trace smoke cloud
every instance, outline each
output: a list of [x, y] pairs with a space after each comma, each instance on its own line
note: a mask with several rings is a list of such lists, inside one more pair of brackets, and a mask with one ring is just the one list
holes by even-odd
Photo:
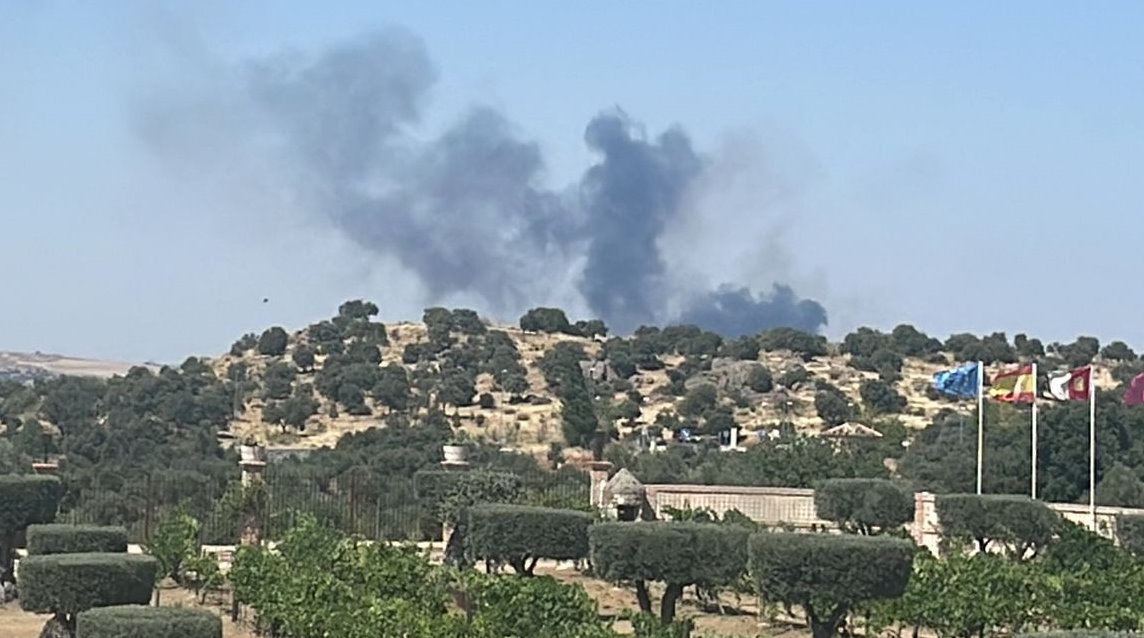
[[[660, 244], [665, 232], [681, 218], [713, 164], [695, 150], [686, 132], [676, 127], [648, 139], [637, 123], [620, 110], [603, 112], [587, 123], [582, 139], [596, 159], [576, 183], [556, 191], [544, 186], [545, 166], [538, 144], [522, 138], [500, 112], [484, 107], [473, 108], [434, 139], [419, 140], [409, 131], [420, 122], [438, 74], [419, 38], [400, 29], [387, 29], [331, 48], [315, 56], [284, 55], [249, 62], [217, 84], [231, 94], [210, 96], [217, 104], [242, 104], [246, 114], [228, 133], [228, 143], [264, 148], [303, 207], [335, 226], [360, 247], [381, 259], [395, 259], [421, 282], [430, 303], [462, 293], [482, 299], [486, 313], [510, 318], [553, 297], [554, 282], [574, 281], [585, 306], [617, 333], [629, 332], [641, 324], [685, 321], [732, 336], [780, 326], [816, 331], [826, 325], [826, 312], [818, 302], [799, 298], [789, 286], [777, 283], [769, 296], [757, 297], [745, 285], [729, 283], [700, 295], [670, 278]], [[207, 157], [195, 140], [218, 137], [195, 132], [221, 125], [202, 95], [179, 105], [151, 103], [140, 111], [136, 129], [160, 158]]]

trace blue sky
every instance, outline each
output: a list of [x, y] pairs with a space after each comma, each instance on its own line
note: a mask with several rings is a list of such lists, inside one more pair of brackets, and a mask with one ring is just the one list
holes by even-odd
[[[0, 3], [0, 222], [7, 275], [0, 317], [0, 349], [49, 351], [120, 359], [169, 361], [222, 351], [241, 333], [278, 323], [294, 328], [330, 314], [342, 299], [360, 296], [378, 300], [387, 319], [416, 318], [427, 300], [392, 264], [378, 265], [330, 227], [281, 211], [291, 198], [225, 182], [207, 166], [162, 167], [138, 141], [130, 123], [136, 105], [209, 80], [219, 70], [286, 50], [317, 51], [377, 27], [397, 24], [421, 37], [439, 76], [414, 136], [431, 137], [475, 104], [491, 105], [512, 121], [520, 137], [539, 142], [553, 187], [573, 182], [593, 160], [583, 142], [584, 126], [599, 111], [619, 106], [654, 134], [678, 123], [701, 151], [734, 158], [744, 192], [705, 225], [706, 276], [760, 288], [779, 280], [826, 305], [833, 337], [865, 324], [888, 328], [905, 321], [941, 338], [953, 332], [1026, 332], [1051, 342], [1088, 334], [1144, 347], [1133, 273], [1138, 272], [1135, 230], [1144, 218], [1144, 6], [1138, 3], [680, 2], [186, 3]], [[735, 258], [717, 258], [723, 240], [736, 244]], [[225, 138], [214, 160], [229, 160]]]

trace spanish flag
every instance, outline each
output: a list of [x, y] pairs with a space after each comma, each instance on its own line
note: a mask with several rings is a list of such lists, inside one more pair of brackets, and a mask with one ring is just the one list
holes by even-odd
[[997, 401], [1010, 402], [1033, 402], [1035, 394], [1035, 380], [1033, 374], [1033, 368], [1031, 364], [1027, 364], [999, 372], [993, 377], [991, 386], [988, 390], [989, 397]]

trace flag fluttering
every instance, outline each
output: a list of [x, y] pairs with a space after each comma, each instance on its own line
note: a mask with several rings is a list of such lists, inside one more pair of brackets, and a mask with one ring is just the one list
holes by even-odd
[[1122, 400], [1125, 405], [1132, 406], [1144, 404], [1144, 372], [1136, 376], [1130, 381], [1128, 386], [1123, 395]]
[[994, 376], [988, 394], [991, 399], [1004, 402], [1033, 402], [1035, 395], [1035, 379], [1032, 365], [1023, 365], [1007, 370], [1001, 371]]
[[1092, 390], [1092, 366], [1086, 366], [1050, 376], [1048, 383], [1049, 387], [1048, 391], [1050, 396], [1058, 401], [1081, 400], [1089, 400], [1089, 394]]
[[979, 365], [976, 361], [962, 365], [956, 368], [940, 371], [933, 375], [933, 384], [935, 389], [948, 395], [963, 398], [972, 398], [978, 396], [979, 388]]

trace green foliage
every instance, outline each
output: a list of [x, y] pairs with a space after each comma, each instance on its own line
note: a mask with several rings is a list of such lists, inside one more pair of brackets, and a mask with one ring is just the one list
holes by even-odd
[[679, 411], [683, 416], [695, 418], [701, 416], [715, 407], [718, 396], [717, 388], [713, 384], [703, 383], [695, 386], [689, 390], [682, 401], [679, 406]]
[[1102, 358], [1106, 360], [1128, 362], [1133, 361], [1137, 359], [1137, 354], [1124, 341], [1113, 341], [1102, 348], [1100, 352]]
[[674, 619], [675, 607], [684, 587], [691, 585], [707, 587], [729, 583], [738, 578], [745, 568], [747, 530], [739, 526], [657, 521], [653, 522], [598, 523], [589, 529], [592, 563], [597, 574], [609, 581], [635, 583], [642, 611], [651, 612], [646, 585], [649, 580], [665, 583], [666, 589], [661, 602], [660, 619], [669, 622]]
[[346, 301], [338, 307], [338, 316], [350, 319], [366, 320], [378, 314], [379, 308], [373, 303], [358, 299]]
[[382, 543], [365, 543], [344, 536], [320, 524], [311, 516], [301, 516], [294, 527], [287, 531], [274, 551], [260, 546], [242, 546], [238, 549], [230, 576], [236, 599], [254, 609], [260, 624], [278, 635], [293, 636], [337, 636], [341, 638], [368, 638], [390, 635], [424, 638], [434, 636], [461, 637], [457, 625], [461, 620], [446, 613], [446, 593], [433, 575], [433, 568], [413, 548], [401, 548]]
[[180, 508], [169, 513], [162, 518], [149, 543], [145, 548], [146, 552], [157, 559], [160, 568], [159, 578], [169, 577], [180, 583], [183, 583], [184, 565], [200, 554], [200, 523], [184, 509]]
[[748, 374], [747, 385], [752, 391], [760, 393], [766, 393], [771, 392], [774, 388], [774, 382], [770, 371], [763, 365], [752, 366]]
[[288, 335], [284, 329], [278, 326], [274, 326], [263, 332], [259, 338], [257, 348], [259, 354], [267, 356], [279, 356], [285, 353], [288, 343]]
[[0, 475], [0, 573], [10, 569], [13, 558], [14, 535], [31, 525], [51, 522], [54, 518], [63, 492], [59, 478], [52, 476], [26, 475]]
[[966, 361], [980, 361], [987, 365], [994, 363], [1013, 363], [1017, 361], [1017, 352], [1008, 342], [1006, 335], [1000, 332], [996, 332], [982, 339], [972, 334], [962, 333], [953, 335], [945, 342], [945, 350], [950, 351], [957, 360]]
[[150, 556], [121, 553], [81, 553], [29, 556], [20, 562], [20, 605], [26, 611], [72, 615], [91, 608], [127, 604], [146, 604], [150, 601], [159, 566], [157, 561]]
[[464, 579], [465, 593], [475, 601], [475, 611], [470, 632], [479, 636], [529, 637], [548, 636], [559, 638], [607, 638], [615, 635], [599, 623], [597, 604], [581, 587], [565, 584], [550, 576], [544, 576], [524, 579], [495, 577], [471, 572]]
[[158, 607], [139, 605], [121, 605], [91, 609], [81, 613], [76, 617], [77, 638], [124, 638], [129, 636], [133, 638], [222, 638], [222, 623], [219, 617], [207, 610], [170, 607]]
[[914, 548], [909, 541], [884, 536], [878, 537], [848, 535], [785, 533], [764, 532], [752, 535], [749, 542], [750, 570], [763, 596], [767, 599], [789, 605], [798, 605], [805, 610], [814, 638], [828, 638], [835, 634], [841, 622], [854, 606], [873, 600], [892, 598], [902, 595], [910, 578]]
[[32, 458], [26, 454], [15, 446], [7, 439], [0, 439], [0, 475], [16, 475], [31, 474], [32, 470]]
[[290, 396], [295, 375], [294, 367], [282, 362], [276, 362], [267, 366], [262, 378], [265, 397], [272, 399], [281, 400]]
[[128, 538], [126, 528], [117, 526], [64, 525], [60, 524], [40, 524], [28, 526], [26, 534], [28, 555], [37, 555], [76, 553], [122, 553], [127, 551]]
[[853, 419], [853, 410], [847, 397], [835, 389], [825, 389], [816, 392], [814, 403], [817, 415], [829, 426], [836, 426]]
[[942, 346], [940, 341], [929, 336], [908, 324], [900, 324], [893, 329], [890, 336], [892, 349], [903, 356], [912, 357], [923, 357], [938, 352]]
[[589, 552], [588, 529], [595, 519], [591, 514], [575, 511], [514, 505], [477, 505], [469, 509], [467, 530], [469, 546], [474, 558], [507, 563], [518, 573], [531, 575], [538, 559], [575, 560], [586, 558]]
[[804, 355], [808, 357], [823, 356], [827, 354], [827, 343], [825, 337], [814, 335], [793, 328], [782, 327], [762, 332], [758, 338], [760, 347], [767, 352], [785, 350]]
[[943, 534], [943, 540], [956, 540], [972, 542], [982, 551], [987, 550], [992, 542], [1000, 546], [1013, 557], [1022, 558], [1039, 551], [1051, 540], [1059, 522], [1059, 516], [1044, 503], [1021, 496], [961, 494], [937, 495], [936, 507]]
[[811, 375], [802, 365], [795, 365], [782, 373], [777, 379], [777, 383], [782, 386], [789, 389], [794, 389], [799, 385], [811, 379]]
[[860, 384], [859, 394], [864, 404], [876, 413], [885, 414], [891, 414], [900, 413], [905, 407], [907, 403], [906, 398], [896, 391], [892, 385], [880, 379], [867, 379]]
[[555, 333], [569, 333], [572, 328], [563, 310], [557, 308], [539, 307], [528, 310], [519, 320], [520, 328], [525, 331]]
[[871, 357], [876, 351], [888, 350], [892, 347], [890, 336], [877, 330], [867, 327], [859, 327], [856, 331], [845, 336], [841, 348], [841, 352], [857, 357]]
[[315, 352], [309, 345], [301, 344], [294, 348], [291, 356], [294, 363], [301, 371], [306, 372], [311, 371], [315, 364]]
[[236, 356], [241, 356], [258, 346], [258, 337], [252, 333], [247, 333], [238, 339], [232, 346], [229, 353]]
[[724, 342], [721, 351], [722, 356], [729, 357], [734, 359], [752, 361], [757, 360], [760, 350], [759, 339], [749, 336], [738, 337]]
[[901, 526], [913, 520], [915, 507], [913, 492], [898, 482], [882, 479], [830, 479], [815, 487], [814, 501], [818, 518], [835, 522], [846, 532], [868, 535], [876, 535]]
[[1121, 514], [1116, 517], [1116, 536], [1123, 548], [1128, 552], [1139, 557], [1144, 557], [1144, 515], [1136, 514], [1137, 515]]

